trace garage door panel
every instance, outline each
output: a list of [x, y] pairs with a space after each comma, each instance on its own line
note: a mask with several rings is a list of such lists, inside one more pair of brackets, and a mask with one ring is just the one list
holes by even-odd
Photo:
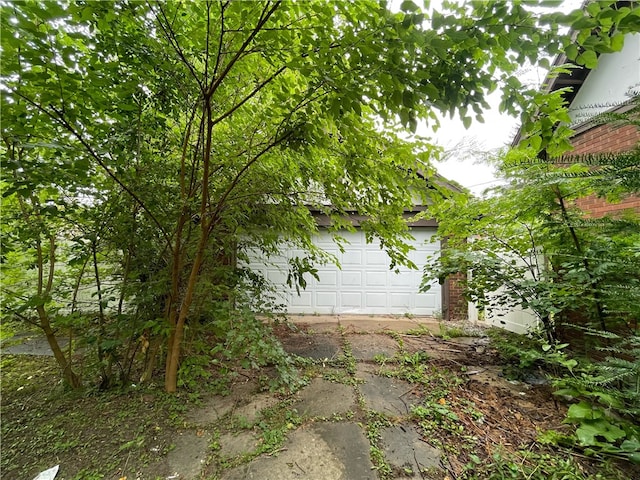
[[325, 289], [333, 289], [337, 288], [338, 284], [338, 272], [334, 270], [318, 270], [317, 274], [319, 279], [313, 279], [312, 285], [318, 287]]
[[434, 252], [420, 251], [411, 251], [408, 256], [411, 261], [413, 262], [417, 265], [423, 265], [428, 256], [432, 254]]
[[356, 266], [362, 266], [363, 256], [362, 251], [356, 250], [350, 250], [349, 252], [345, 252], [342, 254], [341, 263], [343, 267], [355, 265]]
[[358, 271], [341, 271], [341, 280], [340, 285], [344, 287], [352, 286], [355, 287], [362, 287], [362, 272]]
[[415, 295], [415, 303], [417, 308], [427, 308], [434, 309], [438, 308], [439, 304], [439, 295], [437, 296], [433, 293], [423, 293]]
[[271, 269], [266, 272], [266, 277], [268, 280], [277, 284], [286, 284], [287, 276], [287, 275], [284, 271], [273, 269]]
[[394, 309], [404, 309], [408, 310], [411, 306], [411, 293], [389, 293], [389, 306]]
[[337, 292], [315, 292], [316, 305], [319, 307], [333, 307], [337, 304], [338, 296]]
[[340, 297], [341, 303], [341, 307], [349, 309], [355, 309], [353, 308], [361, 309], [363, 306], [362, 298], [363, 296], [361, 292], [341, 292]]
[[303, 307], [312, 308], [313, 306], [312, 297], [313, 299], [313, 294], [308, 291], [303, 291], [301, 290], [299, 295], [295, 292], [291, 295], [291, 299], [289, 301], [292, 306], [299, 307]]
[[415, 279], [412, 271], [408, 271], [406, 272], [402, 272], [398, 274], [392, 273], [389, 274], [389, 285], [393, 287], [406, 287], [409, 289], [415, 285]]
[[438, 253], [439, 243], [430, 243], [430, 238], [435, 232], [434, 228], [423, 227], [411, 230], [417, 241], [412, 245], [416, 248], [407, 255], [418, 267], [418, 271], [398, 266], [399, 273], [389, 269], [390, 260], [386, 253], [379, 248], [379, 243], [367, 244], [363, 231], [345, 232], [340, 234], [352, 244], [344, 246], [345, 251], [341, 252], [327, 231], [322, 232], [313, 241], [318, 247], [337, 257], [343, 270], [331, 265], [318, 266], [319, 281], [306, 274], [307, 288], [298, 296], [293, 288], [286, 287], [288, 259], [294, 256], [305, 257], [305, 253], [297, 249], [287, 252], [280, 258], [272, 257], [268, 262], [277, 266], [266, 266], [256, 259], [250, 266], [256, 270], [261, 271], [279, 287], [291, 313], [326, 314], [354, 313], [367, 314], [403, 314], [430, 315], [441, 309], [441, 288], [437, 281], [429, 292], [419, 293], [423, 267], [428, 257]]
[[314, 244], [324, 249], [330, 249], [339, 250], [336, 244], [333, 240], [332, 237], [325, 232], [323, 235], [314, 237], [313, 240]]
[[387, 271], [371, 271], [365, 272], [366, 278], [366, 282], [365, 287], [379, 287], [387, 285]]
[[387, 268], [390, 263], [388, 255], [384, 251], [378, 250], [367, 250], [365, 253], [365, 264], [369, 266], [381, 266]]
[[309, 254], [303, 250], [299, 250], [295, 249], [297, 250], [291, 250], [286, 257], [287, 262], [285, 263], [288, 263], [288, 259], [297, 258], [303, 258], [307, 256]]
[[366, 303], [367, 308], [382, 308], [387, 307], [387, 292], [367, 292], [365, 295]]

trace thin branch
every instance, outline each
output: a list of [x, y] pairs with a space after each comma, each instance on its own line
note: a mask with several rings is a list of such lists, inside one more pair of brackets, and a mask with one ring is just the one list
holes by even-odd
[[19, 93], [14, 91], [14, 93], [40, 111], [55, 121], [63, 127], [77, 139], [89, 154], [116, 183], [136, 201], [149, 216], [159, 229], [166, 242], [170, 245], [170, 240], [169, 236], [158, 220], [140, 198], [114, 174], [101, 158], [78, 131], [65, 119], [63, 113], [53, 106], [51, 108], [55, 114], [54, 114], [29, 98]]
[[[160, 3], [158, 3], [158, 8], [164, 20], [164, 24], [156, 13], [156, 18], [167, 39], [168, 39], [171, 45], [182, 61], [188, 69], [200, 88], [201, 93], [204, 91], [204, 85], [194, 66], [190, 63], [179, 44], [175, 33]], [[149, 4], [149, 8], [153, 9]]]
[[212, 221], [210, 227], [212, 228], [215, 222], [225, 203], [227, 198], [239, 182], [241, 178], [247, 170], [265, 154], [275, 147], [289, 138], [293, 133], [293, 131], [289, 131], [268, 145], [251, 159], [251, 160], [244, 165], [236, 175], [234, 179], [221, 197], [212, 216]]
[[219, 117], [212, 121], [214, 126], [219, 123], [225, 119], [230, 116], [252, 98], [269, 83], [272, 81], [285, 70], [287, 69], [287, 66], [283, 66], [275, 72], [268, 78], [255, 87], [253, 91], [242, 100], [225, 113]]
[[181, 198], [184, 200], [186, 191], [185, 181], [186, 171], [186, 160], [188, 147], [189, 143], [189, 139], [191, 135], [191, 131], [193, 123], [197, 110], [198, 105], [196, 103], [193, 108], [185, 130], [182, 152], [181, 156], [180, 177], [179, 181], [180, 183]]
[[[229, 1], [219, 3], [221, 4], [220, 14], [220, 33], [218, 47], [218, 51], [216, 57], [216, 61], [212, 75], [212, 79], [216, 77], [222, 56], [222, 52], [224, 36], [226, 31], [225, 28], [225, 19], [224, 14], [226, 9], [229, 4]], [[208, 83], [208, 77], [207, 80]]]
[[208, 84], [209, 62], [209, 50], [210, 38], [211, 8], [211, 0], [206, 0], [206, 8], [207, 22], [205, 44], [205, 53], [204, 84]]
[[54, 276], [55, 268], [55, 235], [50, 235], [49, 240], [49, 267], [48, 278], [45, 292], [47, 296], [51, 293], [53, 285]]
[[268, 20], [279, 7], [283, 3], [279, 0], [274, 3], [274, 5], [268, 10], [269, 5], [268, 1], [263, 11], [260, 16], [258, 22], [250, 35], [245, 40], [236, 54], [226, 66], [217, 78], [212, 78], [212, 83], [205, 93], [207, 98], [211, 98], [227, 75], [241, 56], [242, 54], [257, 35]]
[[558, 201], [561, 211], [562, 218], [570, 233], [574, 247], [579, 255], [581, 256], [583, 265], [589, 281], [595, 303], [596, 311], [600, 325], [603, 331], [607, 331], [604, 314], [603, 306], [598, 293], [598, 281], [593, 275], [590, 263], [584, 253], [584, 250], [578, 237], [575, 229], [571, 224], [565, 202], [565, 198], [557, 184], [554, 188], [554, 192]]

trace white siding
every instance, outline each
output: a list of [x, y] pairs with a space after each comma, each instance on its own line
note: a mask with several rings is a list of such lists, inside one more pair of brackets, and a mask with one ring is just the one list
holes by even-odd
[[480, 318], [479, 312], [475, 305], [469, 302], [469, 320], [473, 322], [483, 322], [489, 326], [499, 327], [515, 333], [523, 334], [527, 333], [530, 329], [535, 328], [539, 325], [539, 321], [536, 315], [530, 310], [525, 310], [520, 307], [516, 307], [511, 309], [500, 310], [494, 309], [489, 315], [485, 313], [484, 318]]
[[640, 33], [626, 35], [624, 46], [621, 51], [610, 54], [604, 54], [600, 56], [597, 68], [590, 72], [571, 105], [569, 113], [572, 119], [572, 123], [577, 124], [583, 123], [593, 116], [608, 110], [630, 99], [628, 94], [633, 92], [637, 95], [640, 90]]

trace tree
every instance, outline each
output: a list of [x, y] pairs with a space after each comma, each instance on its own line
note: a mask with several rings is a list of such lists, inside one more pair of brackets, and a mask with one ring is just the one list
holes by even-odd
[[[422, 192], [416, 171], [428, 171], [434, 149], [426, 142], [403, 143], [392, 129], [395, 124], [415, 130], [419, 118], [434, 118], [433, 108], [462, 115], [465, 124], [471, 123], [470, 107], [480, 121], [486, 93], [500, 86], [505, 88], [503, 108], [511, 113], [535, 98], [511, 75], [523, 61], [537, 62], [542, 49], [555, 54], [569, 39], [558, 34], [559, 25], [570, 25], [588, 32], [579, 42], [587, 52], [597, 48], [619, 48], [618, 36], [608, 36], [609, 27], [631, 23], [636, 13], [606, 5], [587, 11], [533, 15], [529, 2], [493, 2], [454, 6], [429, 18], [412, 1], [405, 1], [397, 13], [374, 1], [297, 3], [285, 1], [119, 2], [35, 2], [3, 6], [3, 119], [12, 129], [3, 137], [8, 145], [29, 146], [30, 131], [48, 132], [56, 142], [77, 152], [92, 179], [89, 196], [98, 208], [115, 213], [102, 229], [103, 247], [115, 254], [121, 267], [120, 297], [130, 302], [162, 303], [161, 315], [143, 324], [166, 339], [165, 389], [175, 392], [185, 328], [206, 296], [202, 288], [246, 244], [256, 245], [269, 255], [280, 242], [291, 242], [311, 251], [311, 260], [322, 254], [313, 251], [311, 237], [316, 228], [308, 207], [324, 210], [334, 218], [334, 228], [344, 227], [343, 213], [352, 209], [370, 218], [362, 226], [369, 236], [378, 234], [394, 262], [407, 262], [406, 226], [400, 219], [414, 192]], [[29, 189], [43, 188], [22, 165], [14, 164], [14, 170], [29, 180]], [[291, 267], [299, 280], [312, 263], [299, 260]], [[25, 191], [10, 184], [7, 196], [23, 196]], [[227, 282], [227, 293], [239, 289], [238, 279]], [[591, 62], [589, 53], [578, 54], [576, 61]], [[56, 185], [55, 174], [45, 180]]]

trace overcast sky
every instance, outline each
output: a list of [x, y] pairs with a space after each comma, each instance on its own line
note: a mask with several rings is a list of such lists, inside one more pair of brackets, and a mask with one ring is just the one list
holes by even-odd
[[469, 129], [465, 129], [459, 118], [446, 118], [441, 120], [443, 126], [435, 133], [431, 132], [426, 126], [422, 125], [417, 133], [432, 137], [435, 143], [443, 147], [446, 153], [443, 161], [435, 163], [438, 172], [448, 179], [456, 181], [476, 194], [480, 194], [486, 189], [498, 183], [492, 168], [483, 161], [483, 152], [490, 152], [510, 144], [515, 135], [519, 122], [514, 118], [498, 112], [499, 93], [491, 95], [490, 102], [493, 108], [484, 114], [485, 123], [481, 123], [474, 121]]

